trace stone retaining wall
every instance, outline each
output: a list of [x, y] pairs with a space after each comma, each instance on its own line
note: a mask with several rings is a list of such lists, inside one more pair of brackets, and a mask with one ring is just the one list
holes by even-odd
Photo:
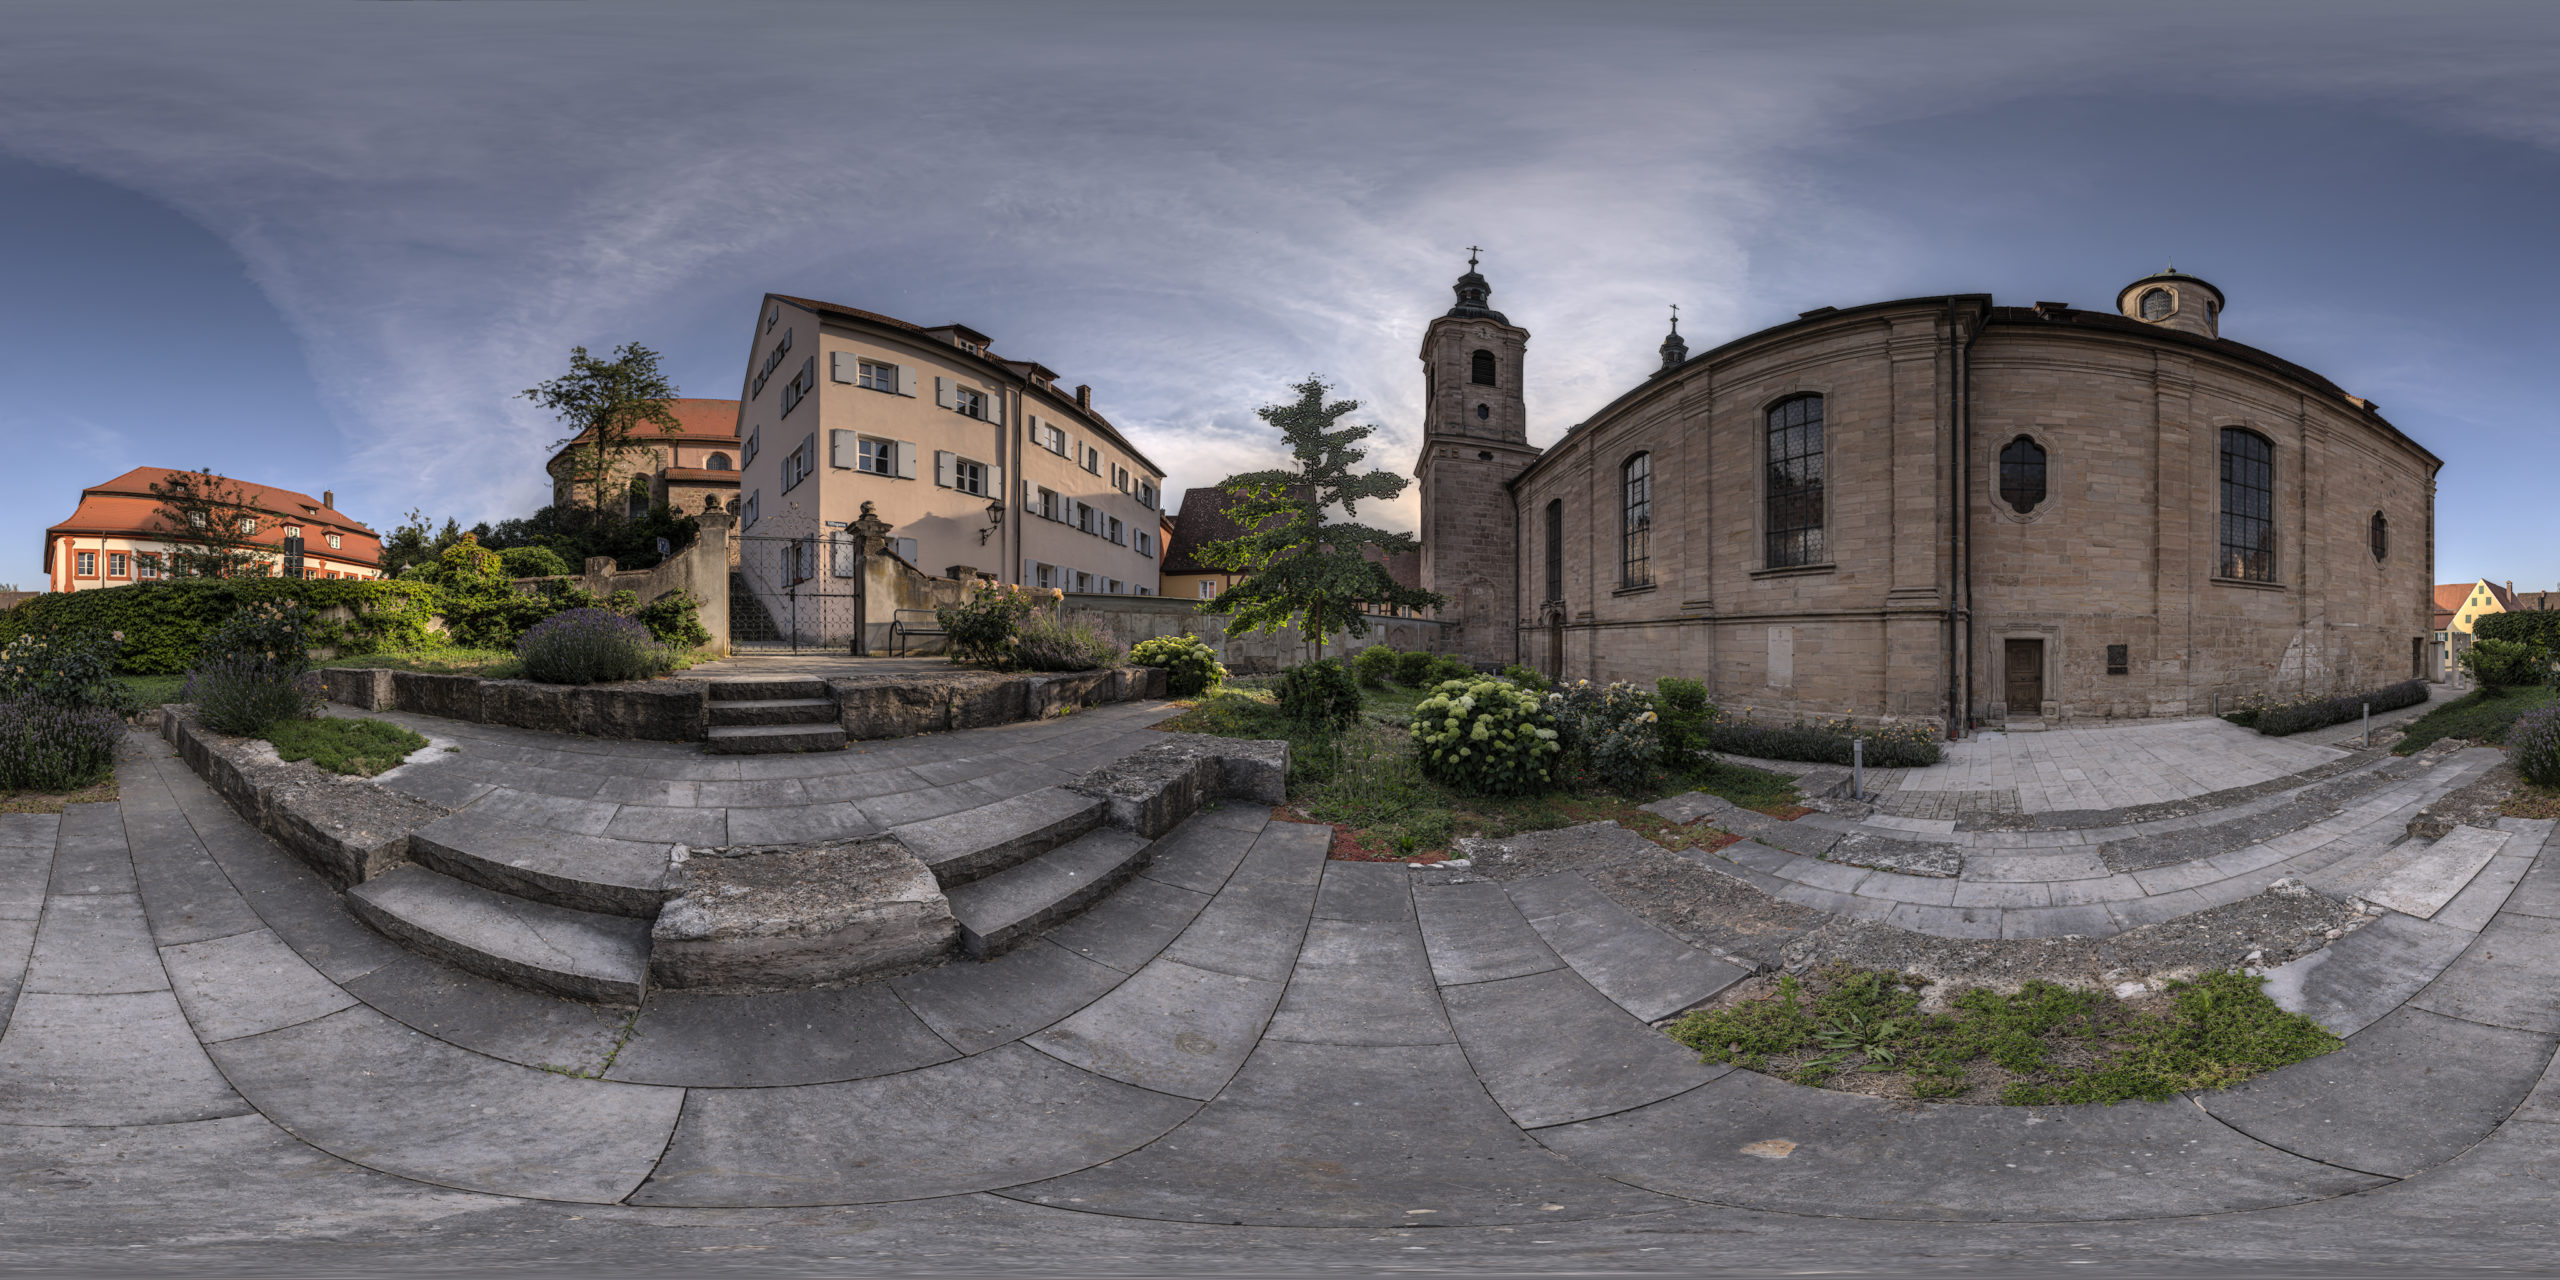
[[167, 705], [161, 709], [160, 731], [181, 757], [239, 815], [343, 891], [407, 860], [410, 833], [450, 812], [362, 780], [326, 772], [307, 762], [283, 763], [264, 742], [224, 737], [200, 725], [187, 705]]
[[323, 668], [319, 672], [327, 699], [364, 710], [397, 710], [464, 721], [621, 739], [697, 741], [708, 737], [708, 685], [705, 681], [677, 679], [575, 686], [553, 685], [521, 680], [491, 680], [472, 676], [361, 668]]
[[847, 736], [859, 740], [874, 740], [1048, 718], [1078, 707], [1166, 696], [1167, 673], [1160, 667], [1126, 667], [1079, 673], [1019, 674], [971, 671], [834, 678], [827, 682], [840, 707]]

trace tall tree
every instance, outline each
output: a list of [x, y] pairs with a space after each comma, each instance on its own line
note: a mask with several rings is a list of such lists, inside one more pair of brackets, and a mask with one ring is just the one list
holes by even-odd
[[1318, 652], [1331, 634], [1366, 635], [1363, 607], [1434, 608], [1445, 601], [1439, 594], [1397, 584], [1383, 563], [1362, 553], [1369, 546], [1388, 556], [1419, 550], [1412, 536], [1349, 522], [1328, 522], [1326, 512], [1335, 507], [1354, 517], [1358, 501], [1390, 501], [1406, 487], [1408, 478], [1380, 471], [1354, 471], [1367, 452], [1356, 444], [1375, 430], [1365, 425], [1337, 426], [1339, 419], [1359, 407], [1357, 400], [1325, 401], [1329, 385], [1314, 374], [1295, 386], [1296, 402], [1263, 406], [1256, 413], [1283, 435], [1297, 466], [1230, 476], [1218, 486], [1227, 500], [1223, 512], [1246, 531], [1233, 539], [1207, 544], [1196, 553], [1203, 562], [1246, 577], [1217, 598], [1200, 603], [1200, 612], [1227, 615], [1230, 634], [1280, 630], [1296, 623]]
[[679, 431], [679, 422], [666, 403], [678, 395], [676, 387], [659, 368], [659, 354], [639, 344], [628, 343], [616, 349], [611, 360], [594, 358], [583, 346], [573, 348], [569, 372], [520, 393], [553, 412], [571, 430], [552, 447], [570, 449], [568, 463], [574, 483], [588, 489], [598, 518], [608, 512], [607, 497], [621, 495], [625, 460], [648, 454], [654, 445], [643, 434], [653, 426], [657, 435], [671, 440]]
[[168, 578], [233, 578], [265, 576], [275, 558], [256, 540], [265, 517], [240, 484], [205, 468], [189, 472], [175, 472], [149, 486], [170, 529], [170, 549], [163, 570]]

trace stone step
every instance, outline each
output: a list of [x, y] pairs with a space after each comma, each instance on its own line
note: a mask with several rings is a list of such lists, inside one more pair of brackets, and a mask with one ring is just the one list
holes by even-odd
[[712, 703], [747, 701], [826, 698], [831, 696], [829, 686], [822, 678], [718, 678], [707, 681], [708, 697]]
[[636, 841], [540, 828], [466, 810], [430, 823], [410, 834], [410, 857], [435, 872], [488, 889], [573, 910], [652, 920], [660, 913], [673, 843]]
[[715, 699], [708, 703], [709, 723], [714, 726], [754, 725], [827, 724], [838, 722], [841, 713], [833, 698], [816, 698], [781, 698], [734, 701]]
[[888, 832], [916, 854], [946, 889], [985, 877], [1037, 857], [1102, 825], [1109, 810], [1104, 800], [1062, 787], [1050, 787], [987, 805], [901, 826]]
[[367, 924], [404, 945], [484, 976], [540, 991], [590, 1001], [637, 1005], [645, 992], [651, 924], [626, 917], [571, 910], [500, 893], [411, 864], [370, 879], [348, 891], [350, 906]]
[[840, 750], [846, 746], [848, 739], [840, 723], [821, 724], [739, 725], [712, 725], [708, 731], [704, 751], [713, 754], [764, 754]]
[[2328, 877], [2314, 877], [2311, 883], [2335, 895], [2355, 897], [2419, 919], [2431, 919], [2510, 843], [2511, 833], [2472, 826], [2455, 826], [2446, 836], [2434, 841], [2407, 840]]
[[960, 925], [962, 946], [979, 959], [989, 959], [1034, 936], [1039, 930], [1084, 910], [1142, 869], [1151, 842], [1129, 831], [1103, 827], [1019, 864], [948, 890], [949, 906]]

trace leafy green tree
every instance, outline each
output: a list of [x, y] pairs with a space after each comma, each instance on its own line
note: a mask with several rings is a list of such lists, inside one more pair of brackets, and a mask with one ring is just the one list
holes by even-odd
[[169, 579], [264, 577], [276, 559], [256, 538], [265, 518], [238, 483], [204, 468], [189, 472], [174, 472], [149, 487], [170, 527], [170, 548], [163, 571]]
[[1297, 466], [1230, 476], [1217, 487], [1228, 497], [1223, 512], [1247, 532], [1233, 539], [1207, 544], [1196, 553], [1205, 564], [1246, 577], [1222, 594], [1199, 605], [1200, 612], [1227, 615], [1229, 634], [1278, 631], [1296, 623], [1318, 653], [1331, 634], [1366, 635], [1364, 608], [1392, 607], [1429, 608], [1445, 603], [1442, 595], [1397, 584], [1382, 562], [1363, 553], [1373, 546], [1386, 557], [1419, 549], [1413, 537], [1351, 522], [1328, 522], [1326, 512], [1335, 507], [1354, 517], [1358, 501], [1390, 501], [1406, 487], [1407, 478], [1380, 471], [1355, 471], [1367, 452], [1356, 443], [1372, 434], [1372, 426], [1336, 426], [1359, 402], [1324, 400], [1329, 385], [1312, 375], [1295, 386], [1296, 402], [1263, 406], [1256, 413], [1283, 435]]
[[662, 438], [673, 439], [681, 426], [667, 403], [679, 393], [659, 366], [659, 354], [637, 343], [628, 343], [616, 349], [612, 360], [597, 359], [582, 346], [573, 348], [569, 374], [546, 381], [520, 394], [553, 412], [570, 431], [552, 447], [569, 450], [567, 464], [573, 484], [588, 488], [596, 513], [606, 512], [608, 496], [619, 494], [626, 461], [649, 453], [654, 446], [643, 435], [651, 427]]
[[465, 535], [455, 520], [449, 518], [439, 532], [419, 509], [413, 508], [399, 525], [382, 540], [381, 569], [388, 576], [398, 576], [410, 566], [435, 563], [445, 550], [459, 543]]

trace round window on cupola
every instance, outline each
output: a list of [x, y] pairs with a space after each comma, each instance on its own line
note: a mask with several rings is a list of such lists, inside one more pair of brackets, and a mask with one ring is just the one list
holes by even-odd
[[2156, 288], [2145, 293], [2140, 302], [2140, 313], [2142, 318], [2148, 321], [2166, 320], [2175, 310], [2175, 297], [2168, 289]]

